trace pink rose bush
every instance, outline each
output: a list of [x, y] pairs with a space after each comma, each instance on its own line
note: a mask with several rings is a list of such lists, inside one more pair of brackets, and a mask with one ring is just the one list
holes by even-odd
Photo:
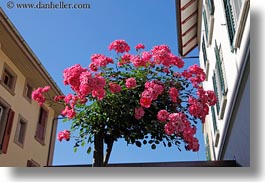
[[[91, 61], [85, 68], [78, 64], [64, 70], [63, 74], [64, 84], [72, 89], [74, 93], [64, 96], [56, 96], [53, 101], [64, 105], [65, 107], [61, 114], [69, 119], [72, 124], [72, 130], [68, 132], [59, 133], [58, 137], [59, 141], [70, 139], [70, 132], [78, 132], [77, 142], [76, 147], [81, 142], [93, 143], [93, 136], [100, 133], [105, 143], [109, 145], [121, 138], [122, 138], [129, 144], [136, 144], [139, 148], [143, 144], [150, 144], [153, 150], [160, 143], [169, 147], [173, 144], [179, 148], [182, 141], [186, 150], [199, 151], [199, 142], [196, 136], [196, 123], [200, 122], [204, 123], [206, 115], [209, 113], [209, 107], [215, 105], [217, 99], [213, 91], [203, 89], [202, 82], [205, 81], [206, 76], [202, 68], [197, 65], [190, 66], [184, 70], [184, 61], [179, 57], [175, 56], [167, 45], [161, 45], [155, 46], [149, 51], [145, 51], [145, 47], [142, 43], [135, 45], [135, 54], [131, 53], [131, 47], [123, 40], [116, 40], [109, 45], [109, 50], [117, 52], [117, 57], [113, 59], [102, 54], [95, 54], [91, 56]], [[32, 95], [33, 99], [42, 104], [46, 101], [43, 95], [47, 90], [47, 86], [46, 89], [38, 88]]]

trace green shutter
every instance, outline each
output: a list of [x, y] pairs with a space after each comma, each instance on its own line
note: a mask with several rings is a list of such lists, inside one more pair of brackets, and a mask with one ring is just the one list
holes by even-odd
[[212, 78], [213, 82], [213, 85], [214, 91], [216, 95], [217, 99], [216, 107], [217, 109], [217, 114], [219, 114], [220, 108], [220, 104], [219, 99], [220, 101], [220, 94], [219, 96], [217, 85], [216, 76], [215, 71]]
[[211, 106], [212, 118], [213, 125], [214, 131], [215, 134], [217, 130], [217, 126], [216, 115], [215, 111], [214, 106]]
[[214, 1], [212, 0], [207, 0], [208, 10], [209, 8], [210, 15], [213, 15], [215, 10]]
[[208, 43], [208, 25], [206, 13], [204, 8], [203, 10], [203, 16], [205, 29], [206, 39]]
[[223, 0], [224, 4], [225, 12], [226, 19], [227, 21], [227, 25], [229, 36], [230, 43], [231, 47], [233, 45], [233, 41], [235, 33], [235, 26], [234, 19], [232, 11], [232, 7], [230, 1], [231, 0]]
[[215, 41], [215, 49], [214, 47], [215, 52], [216, 62], [218, 73], [219, 78], [221, 87], [222, 95], [224, 95], [225, 96], [227, 92], [227, 90], [225, 86], [224, 73], [224, 71], [221, 64], [222, 64], [221, 61], [220, 53], [219, 52], [219, 48], [218, 50], [216, 39]]
[[207, 60], [207, 55], [205, 43], [204, 37], [203, 35], [202, 45], [202, 49], [204, 62], [204, 66], [206, 66]]

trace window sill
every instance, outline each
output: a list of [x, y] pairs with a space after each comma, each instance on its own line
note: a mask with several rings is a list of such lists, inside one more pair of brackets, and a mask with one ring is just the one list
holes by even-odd
[[214, 146], [217, 147], [219, 142], [220, 135], [219, 130], [216, 130], [215, 133], [215, 137], [214, 135], [215, 139], [214, 142]]
[[44, 140], [41, 140], [35, 136], [36, 137], [34, 137], [37, 142], [38, 142], [43, 146], [45, 146]]
[[16, 140], [13, 142], [23, 149], [24, 148], [24, 144], [21, 143]]
[[209, 65], [210, 67], [209, 63], [209, 59], [208, 61], [207, 59], [205, 67], [206, 81], [208, 81], [209, 69]]
[[12, 96], [16, 96], [15, 95], [14, 89], [12, 89], [5, 84], [0, 80], [0, 85], [2, 85]]
[[227, 102], [227, 97], [222, 95], [222, 100], [220, 106], [220, 110], [218, 116], [218, 118], [219, 120], [223, 119], [224, 114]]
[[245, 0], [242, 6], [243, 6], [240, 12], [238, 24], [236, 29], [235, 34], [233, 41], [233, 47], [235, 48], [239, 48], [241, 43], [243, 32], [244, 34], [244, 30], [246, 22], [250, 7], [250, 0]]

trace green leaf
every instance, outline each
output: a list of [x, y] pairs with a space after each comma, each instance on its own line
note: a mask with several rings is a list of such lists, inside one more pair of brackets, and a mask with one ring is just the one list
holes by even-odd
[[135, 143], [137, 147], [141, 147], [141, 142], [140, 141], [136, 141]]
[[77, 152], [77, 147], [74, 147], [74, 152]]
[[87, 154], [89, 155], [91, 153], [92, 149], [90, 146], [87, 150]]
[[153, 150], [156, 149], [156, 145], [154, 144], [152, 144], [151, 147]]
[[85, 141], [82, 141], [81, 146], [83, 147], [85, 145]]

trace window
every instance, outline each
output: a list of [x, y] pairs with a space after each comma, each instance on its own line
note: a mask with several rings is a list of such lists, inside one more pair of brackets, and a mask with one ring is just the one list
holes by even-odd
[[39, 119], [37, 125], [36, 133], [35, 135], [35, 139], [43, 145], [44, 145], [46, 128], [47, 120], [48, 116], [48, 112], [43, 108], [41, 106], [40, 110]]
[[213, 0], [205, 0], [205, 5], [203, 9], [203, 15], [205, 30], [207, 45], [210, 45], [212, 41], [213, 30], [214, 22], [214, 13], [215, 9], [214, 2]]
[[234, 16], [232, 12], [232, 8], [230, 0], [223, 0], [225, 12], [225, 15], [227, 23], [228, 32], [229, 36], [230, 44], [232, 47], [235, 31], [235, 23]]
[[2, 142], [4, 137], [4, 133], [6, 124], [6, 117], [7, 113], [6, 115], [7, 108], [3, 105], [0, 103], [0, 149], [2, 149]]
[[206, 39], [208, 43], [208, 38], [209, 40], [208, 35], [209, 31], [208, 30], [208, 22], [206, 12], [204, 7], [203, 10], [203, 16], [204, 24]]
[[227, 100], [226, 97], [228, 90], [227, 82], [224, 64], [223, 58], [221, 44], [219, 48], [218, 48], [216, 40], [215, 41], [215, 48], [214, 48], [216, 60], [215, 70], [213, 78], [213, 81], [214, 89], [218, 99], [217, 109], [218, 119], [223, 119], [224, 112], [226, 105]]
[[237, 25], [239, 20], [241, 8], [242, 8], [243, 0], [235, 0], [231, 1], [231, 4], [233, 12], [235, 25]]
[[233, 42], [233, 47], [235, 48], [239, 48], [241, 43], [242, 36], [244, 32], [245, 28], [245, 26], [249, 12], [250, 6], [250, 0], [233, 0], [235, 1], [231, 1], [233, 9], [234, 15], [235, 24], [236, 29]]
[[10, 110], [10, 105], [9, 105], [4, 101], [0, 97], [0, 153], [7, 153], [8, 146], [11, 132], [13, 123], [14, 115], [14, 110], [13, 112], [11, 108]]
[[24, 90], [24, 97], [29, 101], [33, 100], [32, 99], [31, 94], [32, 96], [33, 88], [30, 84], [26, 82]]
[[4, 65], [3, 74], [2, 73], [1, 84], [13, 95], [14, 95], [15, 85], [17, 76], [16, 75], [7, 65]]
[[21, 117], [23, 116], [19, 116], [19, 120], [17, 125], [15, 137], [15, 143], [19, 145], [19, 146], [23, 148], [25, 139], [26, 131], [27, 124], [26, 120]]
[[28, 160], [27, 163], [27, 167], [40, 167], [40, 164], [39, 164], [33, 160]]
[[209, 14], [212, 15], [214, 15], [215, 8], [214, 1], [212, 0], [206, 0], [206, 2], [205, 2], [207, 6]]
[[215, 137], [214, 144], [216, 148], [218, 145], [220, 134], [218, 129], [217, 126], [216, 114], [214, 106], [211, 106], [212, 119], [214, 131], [214, 135]]
[[228, 0], [223, 0], [227, 25], [229, 36], [230, 43], [232, 51], [236, 48], [240, 46], [242, 35], [245, 25], [250, 6], [250, 0], [232, 0], [234, 1]]

